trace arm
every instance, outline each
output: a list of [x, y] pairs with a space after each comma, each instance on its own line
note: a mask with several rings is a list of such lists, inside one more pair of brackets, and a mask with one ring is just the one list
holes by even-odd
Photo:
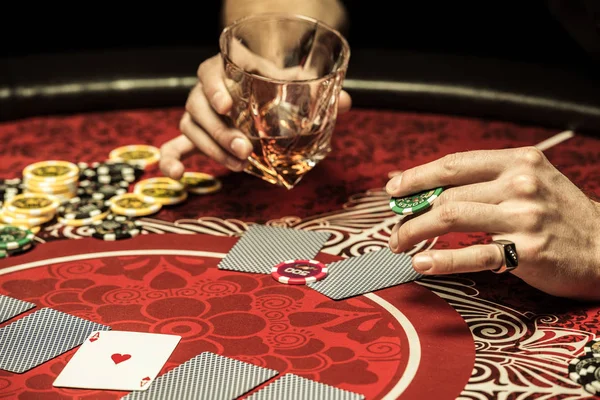
[[225, 26], [240, 18], [250, 15], [268, 12], [290, 12], [300, 14], [317, 19], [341, 31], [345, 31], [347, 27], [347, 12], [341, 1], [337, 0], [264, 0], [260, 1], [254, 0], [224, 0], [221, 18], [223, 26]]
[[[247, 160], [252, 151], [252, 145], [243, 133], [231, 127], [226, 118], [232, 107], [232, 99], [226, 86], [222, 57], [218, 54], [201, 63], [197, 71], [198, 82], [189, 94], [180, 124], [181, 135], [176, 137], [162, 145], [160, 167], [163, 174], [174, 179], [180, 179], [184, 172], [183, 159], [198, 151], [235, 172], [243, 171], [247, 164]], [[290, 12], [305, 15], [322, 21], [343, 32], [347, 24], [346, 11], [340, 0], [224, 0], [221, 16], [221, 23], [227, 25], [240, 18], [264, 12]], [[347, 92], [341, 91], [338, 112], [342, 113], [351, 108], [351, 99]]]

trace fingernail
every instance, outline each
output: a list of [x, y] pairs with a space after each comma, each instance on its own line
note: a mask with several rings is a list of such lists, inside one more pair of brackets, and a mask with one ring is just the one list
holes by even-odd
[[234, 139], [231, 143], [231, 149], [238, 158], [242, 159], [246, 159], [250, 154], [252, 150], [251, 146], [243, 139], [238, 137]]
[[393, 228], [391, 232], [391, 234], [389, 244], [391, 250], [394, 251], [397, 249], [398, 245], [398, 240], [397, 233], [399, 228], [399, 224], [396, 224]]
[[399, 189], [402, 177], [402, 175], [398, 175], [391, 179], [387, 184], [386, 189], [389, 194], [393, 194], [397, 189]]
[[222, 92], [217, 92], [212, 96], [211, 101], [211, 103], [213, 107], [217, 112], [221, 113], [224, 111], [225, 105], [225, 97]]
[[417, 270], [422, 273], [427, 272], [433, 265], [433, 260], [431, 256], [424, 254], [418, 254], [413, 257], [413, 267]]

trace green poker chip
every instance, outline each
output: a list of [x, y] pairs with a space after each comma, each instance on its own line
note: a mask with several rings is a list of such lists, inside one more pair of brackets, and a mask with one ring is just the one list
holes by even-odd
[[9, 225], [0, 227], [0, 250], [13, 250], [22, 248], [31, 243], [35, 235], [31, 231], [27, 229]]
[[396, 214], [403, 215], [410, 215], [418, 213], [430, 207], [433, 202], [442, 192], [443, 188], [440, 187], [435, 189], [427, 190], [403, 197], [393, 197], [390, 201], [390, 207]]

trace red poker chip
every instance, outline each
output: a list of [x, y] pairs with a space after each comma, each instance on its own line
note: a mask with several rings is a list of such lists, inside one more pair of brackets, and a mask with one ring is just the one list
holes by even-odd
[[315, 282], [324, 278], [327, 276], [328, 270], [327, 266], [319, 261], [313, 260], [295, 259], [297, 260], [287, 260], [273, 267], [271, 271], [272, 277], [279, 282], [285, 284], [300, 285]]

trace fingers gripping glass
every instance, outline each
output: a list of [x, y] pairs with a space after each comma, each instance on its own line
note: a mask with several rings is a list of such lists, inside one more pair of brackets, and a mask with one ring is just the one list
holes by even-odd
[[291, 189], [320, 161], [324, 159], [331, 150], [330, 144], [337, 117], [338, 99], [346, 72], [350, 55], [348, 43], [340, 33], [318, 21], [304, 16], [284, 14], [263, 14], [242, 19], [225, 28], [220, 36], [220, 49], [224, 62], [227, 85], [233, 99], [231, 116], [234, 126], [243, 132], [252, 142], [253, 148], [246, 171], [271, 183]]

